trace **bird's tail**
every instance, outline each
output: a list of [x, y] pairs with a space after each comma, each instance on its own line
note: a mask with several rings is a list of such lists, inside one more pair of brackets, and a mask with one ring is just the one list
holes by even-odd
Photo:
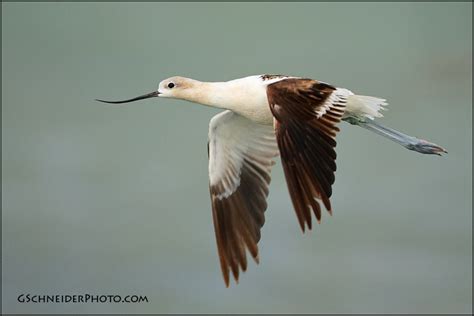
[[347, 99], [346, 112], [349, 116], [353, 116], [361, 118], [367, 118], [371, 119], [383, 117], [382, 110], [386, 110], [387, 103], [385, 99], [370, 96], [358, 95], [350, 95]]

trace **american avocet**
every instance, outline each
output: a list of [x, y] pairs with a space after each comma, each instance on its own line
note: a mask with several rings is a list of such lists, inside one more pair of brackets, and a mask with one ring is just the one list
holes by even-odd
[[230, 271], [238, 283], [239, 270], [245, 271], [247, 267], [246, 249], [258, 263], [259, 259], [257, 243], [260, 239], [260, 230], [264, 223], [264, 213], [266, 209], [271, 167], [274, 163], [273, 158], [280, 154], [288, 189], [301, 229], [312, 228], [311, 209], [319, 223], [321, 218], [320, 201], [331, 215], [331, 186], [334, 182], [336, 167], [335, 137], [340, 120], [363, 127], [398, 143], [411, 150], [426, 154], [440, 154], [446, 151], [440, 146], [402, 133], [376, 123], [373, 119], [383, 117], [381, 112], [387, 104], [384, 99], [368, 96], [357, 95], [349, 90], [311, 79], [279, 75], [258, 75], [224, 82], [204, 82], [177, 76], [161, 81], [156, 91], [129, 100], [117, 101], [98, 101], [117, 104], [130, 102], [155, 97], [176, 98], [226, 110], [213, 117], [210, 122], [208, 146], [210, 189], [213, 219], [221, 268], [226, 286], [229, 286]]

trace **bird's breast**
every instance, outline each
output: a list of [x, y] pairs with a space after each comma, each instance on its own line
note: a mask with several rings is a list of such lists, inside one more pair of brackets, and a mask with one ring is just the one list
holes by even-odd
[[230, 110], [258, 123], [262, 124], [273, 125], [273, 117], [269, 105], [266, 90], [266, 86], [260, 85], [250, 84], [243, 86], [238, 86], [232, 89], [231, 98], [229, 97], [227, 106]]

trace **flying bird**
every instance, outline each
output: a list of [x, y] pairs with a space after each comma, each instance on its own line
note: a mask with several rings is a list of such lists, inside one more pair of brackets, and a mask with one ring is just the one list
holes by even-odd
[[259, 262], [258, 245], [261, 228], [264, 224], [271, 170], [275, 157], [280, 156], [289, 193], [302, 232], [312, 228], [312, 213], [320, 223], [323, 207], [331, 214], [332, 185], [335, 181], [336, 161], [336, 135], [339, 130], [338, 125], [341, 120], [368, 129], [409, 149], [425, 154], [441, 155], [447, 151], [436, 144], [410, 136], [377, 123], [375, 119], [383, 116], [382, 112], [387, 104], [385, 99], [355, 94], [350, 90], [312, 79], [292, 76], [264, 74], [251, 76], [224, 82], [203, 82], [179, 76], [171, 77], [160, 82], [157, 90], [147, 94], [123, 101], [97, 101], [115, 104], [121, 104], [156, 97], [180, 99], [225, 110], [211, 118], [209, 126], [208, 144], [209, 170], [209, 183], [214, 227], [220, 264], [225, 284], [228, 288], [231, 273], [237, 283], [240, 271], [247, 271], [247, 250], [255, 261]]

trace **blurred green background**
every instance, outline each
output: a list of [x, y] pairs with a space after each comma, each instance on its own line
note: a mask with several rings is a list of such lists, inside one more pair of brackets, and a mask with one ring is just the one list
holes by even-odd
[[[471, 312], [472, 160], [472, 3], [233, 3], [112, 3], [108, 4], [78, 3], [23, 4], [2, 3], [2, 149], [3, 311], [11, 313], [174, 312], [281, 312], [342, 313]], [[223, 81], [260, 73], [279, 73], [316, 78], [361, 94], [386, 97], [390, 104], [382, 123], [444, 146], [450, 153], [444, 157], [425, 156], [407, 150], [365, 130], [343, 123], [338, 138], [338, 168], [333, 198], [334, 217], [324, 214], [323, 223], [302, 235], [291, 205], [280, 162], [275, 166], [260, 248], [261, 265], [251, 264], [238, 285], [225, 289], [218, 262], [209, 201], [206, 149], [208, 122], [219, 111], [176, 100], [149, 100], [117, 107], [94, 102], [94, 98], [121, 99], [155, 90], [159, 81], [175, 74], [210, 81]], [[19, 304], [16, 299], [19, 294], [147, 294], [149, 304]]]

